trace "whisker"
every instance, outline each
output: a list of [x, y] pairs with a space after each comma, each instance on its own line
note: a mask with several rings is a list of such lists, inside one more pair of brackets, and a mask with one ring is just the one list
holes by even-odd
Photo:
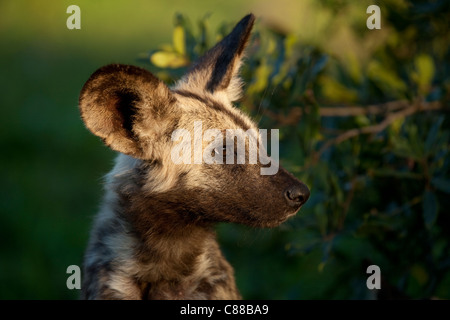
[[[266, 88], [265, 88], [259, 104], [258, 107], [255, 117], [255, 119], [257, 119], [259, 114], [260, 113], [262, 104], [267, 93], [268, 87], [267, 85]], [[263, 116], [262, 111], [259, 118], [256, 122], [259, 126], [260, 121], [261, 121]]]
[[[266, 87], [261, 98], [261, 100], [259, 104], [257, 112], [255, 116], [255, 120], [257, 118], [261, 110], [261, 107], [265, 97], [266, 97], [268, 89], [269, 89], [270, 85]], [[273, 88], [270, 95], [270, 98], [274, 95], [276, 88], [277, 90], [278, 84], [273, 87]], [[256, 121], [258, 126], [263, 117], [263, 112], [261, 112], [259, 119]], [[270, 105], [270, 100], [272, 99], [269, 99], [269, 103]]]

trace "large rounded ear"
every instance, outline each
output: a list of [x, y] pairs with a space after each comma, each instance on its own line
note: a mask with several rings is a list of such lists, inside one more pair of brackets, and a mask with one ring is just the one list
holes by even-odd
[[205, 53], [194, 65], [192, 69], [177, 83], [177, 90], [195, 90], [206, 91], [213, 94], [217, 92], [222, 92], [226, 94], [231, 102], [240, 98], [241, 92], [242, 82], [238, 74], [245, 48], [248, 42], [255, 19], [254, 14], [250, 14], [241, 19], [231, 32], [212, 48]]
[[116, 64], [112, 64], [98, 69], [87, 81], [81, 91], [79, 101], [79, 105], [82, 118], [87, 128], [102, 139], [106, 145], [115, 150], [134, 157], [146, 160], [155, 158], [154, 144], [169, 126], [173, 114], [172, 110], [176, 100], [167, 86], [148, 71], [138, 67]]

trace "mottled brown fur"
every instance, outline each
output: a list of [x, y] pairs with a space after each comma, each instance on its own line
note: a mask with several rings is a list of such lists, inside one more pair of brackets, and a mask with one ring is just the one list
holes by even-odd
[[194, 134], [194, 121], [202, 121], [202, 132], [209, 128], [215, 128], [224, 133], [227, 129], [257, 130], [256, 124], [231, 104], [240, 95], [241, 81], [237, 75], [244, 49], [249, 38], [254, 19], [253, 15], [248, 15], [237, 24], [233, 31], [200, 59], [189, 72], [170, 89], [145, 69], [117, 64], [102, 67], [90, 77], [80, 93], [80, 111], [87, 128], [102, 139], [106, 145], [119, 152], [114, 169], [106, 176], [105, 195], [93, 227], [85, 257], [82, 290], [82, 298], [91, 299], [239, 299], [240, 295], [235, 283], [233, 270], [222, 254], [216, 239], [214, 227], [217, 222], [240, 223], [255, 227], [274, 227], [294, 215], [309, 196], [308, 188], [281, 167], [275, 175], [260, 175], [261, 164], [173, 164], [170, 152], [176, 143], [170, 136], [175, 129], [182, 128]]

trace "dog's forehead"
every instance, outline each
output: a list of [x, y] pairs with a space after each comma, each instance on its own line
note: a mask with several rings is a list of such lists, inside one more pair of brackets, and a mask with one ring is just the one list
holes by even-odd
[[201, 95], [193, 92], [181, 91], [175, 91], [183, 121], [181, 123], [197, 121], [202, 121], [203, 129], [218, 129], [222, 130], [231, 129], [242, 129], [246, 131], [250, 129], [258, 129], [254, 123], [250, 118], [235, 107], [226, 99], [217, 99], [217, 96], [211, 97], [207, 95]]

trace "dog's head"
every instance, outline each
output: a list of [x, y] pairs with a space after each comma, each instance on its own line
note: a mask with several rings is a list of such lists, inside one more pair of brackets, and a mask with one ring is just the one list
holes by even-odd
[[[115, 64], [100, 68], [87, 81], [80, 94], [80, 108], [82, 117], [88, 129], [98, 136], [111, 148], [138, 160], [140, 164], [148, 164], [149, 170], [141, 170], [141, 181], [140, 192], [170, 206], [212, 221], [227, 221], [262, 227], [276, 226], [297, 212], [309, 197], [309, 190], [304, 184], [278, 165], [277, 159], [268, 156], [262, 142], [262, 135], [253, 121], [231, 104], [242, 94], [242, 82], [239, 76], [239, 70], [254, 21], [254, 15], [248, 15], [241, 20], [232, 31], [194, 64], [188, 73], [170, 88], [149, 72], [138, 67]], [[271, 139], [276, 145], [276, 130]], [[272, 145], [272, 155], [279, 150]]]

